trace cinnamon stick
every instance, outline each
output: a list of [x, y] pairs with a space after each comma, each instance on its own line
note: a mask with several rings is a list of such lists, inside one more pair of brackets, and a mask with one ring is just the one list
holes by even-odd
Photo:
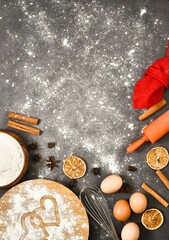
[[152, 196], [159, 202], [163, 205], [163, 206], [168, 207], [169, 203], [166, 201], [158, 194], [150, 187], [145, 183], [144, 182], [141, 186], [142, 188]]
[[169, 191], [169, 181], [167, 177], [159, 170], [157, 171], [156, 172], [157, 175], [163, 183], [167, 188]]
[[167, 103], [165, 99], [161, 99], [163, 100], [159, 100], [161, 101], [151, 107], [141, 115], [137, 118], [141, 121], [142, 121], [156, 112], [166, 105]]
[[23, 124], [9, 120], [8, 119], [8, 123], [7, 125], [12, 128], [23, 131], [36, 135], [40, 135], [41, 134], [41, 130], [37, 128], [36, 128]]
[[39, 124], [40, 120], [39, 118], [35, 118], [35, 117], [28, 116], [21, 114], [13, 112], [9, 112], [8, 116], [10, 120], [11, 119], [16, 120], [30, 124], [36, 125]]

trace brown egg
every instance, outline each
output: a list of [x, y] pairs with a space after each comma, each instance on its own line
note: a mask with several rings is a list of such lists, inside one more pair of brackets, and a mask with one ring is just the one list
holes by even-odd
[[113, 214], [115, 218], [119, 221], [125, 221], [129, 218], [131, 214], [131, 210], [129, 205], [127, 201], [123, 199], [119, 200], [115, 203], [115, 204], [113, 208]]
[[122, 187], [123, 181], [121, 177], [117, 175], [113, 174], [114, 175], [107, 176], [102, 182], [100, 187], [102, 191], [103, 192], [107, 194], [111, 194], [116, 192]]
[[133, 212], [139, 214], [144, 212], [147, 206], [147, 200], [146, 196], [142, 193], [141, 192], [137, 192], [133, 194], [132, 194], [129, 201], [130, 205], [131, 208]]
[[133, 222], [129, 222], [131, 223], [128, 223], [124, 226], [122, 230], [121, 235], [122, 240], [138, 240], [139, 238], [140, 232], [139, 228], [137, 224]]

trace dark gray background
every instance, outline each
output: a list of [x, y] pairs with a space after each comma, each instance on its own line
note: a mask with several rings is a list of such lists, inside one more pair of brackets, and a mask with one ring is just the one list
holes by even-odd
[[[39, 137], [9, 129], [22, 137], [27, 145], [37, 141], [39, 149], [30, 153], [30, 163], [28, 171], [24, 179], [45, 178], [52, 179], [68, 186], [70, 181], [62, 172], [62, 163], [51, 171], [45, 166], [45, 161], [50, 155], [54, 155], [56, 159], [63, 161], [63, 159], [71, 154], [80, 156], [87, 162], [87, 174], [82, 178], [78, 180], [78, 184], [71, 189], [78, 195], [82, 186], [93, 185], [99, 186], [103, 178], [112, 173], [117, 173], [133, 186], [133, 191], [138, 191], [142, 182], [148, 183], [168, 200], [169, 196], [168, 191], [158, 179], [154, 171], [147, 166], [144, 155], [153, 147], [148, 143], [131, 155], [126, 153], [126, 146], [140, 136], [142, 127], [160, 115], [168, 109], [168, 105], [150, 118], [141, 123], [137, 119], [141, 112], [132, 108], [132, 99], [133, 87], [138, 79], [142, 76], [146, 68], [156, 59], [165, 55], [169, 30], [169, 0], [152, 0], [146, 1], [134, 0], [100, 0], [86, 1], [53, 0], [49, 1], [41, 0], [32, 1], [26, 0], [17, 1], [7, 0], [0, 0], [0, 104], [1, 108], [0, 115], [0, 125], [1, 129], [7, 129], [7, 115], [10, 110], [39, 117], [41, 121], [40, 127], [45, 132]], [[146, 194], [148, 201], [148, 208], [159, 208], [164, 215], [165, 221], [162, 227], [155, 231], [147, 231], [140, 223], [140, 215], [132, 214], [130, 221], [135, 221], [140, 227], [141, 233], [140, 240], [151, 239], [151, 240], [168, 239], [169, 211], [159, 204], [150, 196]], [[98, 225], [91, 221], [90, 228], [90, 240], [97, 239], [109, 239], [104, 232]], [[118, 198], [129, 198], [130, 194], [123, 194], [117, 193], [108, 197], [110, 209]], [[152, 146], [164, 146], [168, 148], [169, 134], [160, 140]], [[91, 168], [96, 165], [101, 168], [101, 176], [94, 176], [91, 172]], [[42, 155], [42, 162], [34, 164], [33, 157], [36, 152]], [[137, 166], [138, 171], [133, 173], [126, 171], [129, 165]], [[119, 236], [124, 224], [114, 221]], [[48, 149], [47, 144], [47, 143], [54, 140], [57, 144], [54, 149]], [[168, 166], [163, 170], [169, 178]], [[169, 99], [167, 90], [164, 98]]]

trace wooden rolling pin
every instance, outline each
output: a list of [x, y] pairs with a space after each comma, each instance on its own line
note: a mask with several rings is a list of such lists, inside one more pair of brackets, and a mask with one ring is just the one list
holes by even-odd
[[128, 146], [127, 148], [127, 152], [130, 153], [134, 152], [135, 150], [141, 146], [144, 142], [149, 141], [152, 143], [156, 142], [156, 141], [169, 132], [169, 110], [168, 110], [158, 118], [147, 126], [143, 130], [144, 133], [142, 137], [135, 142]]
[[141, 121], [142, 121], [156, 112], [166, 105], [166, 103], [167, 103], [165, 99], [161, 99], [163, 100], [159, 100], [161, 101], [159, 102], [158, 103], [154, 105], [146, 111], [141, 115], [137, 118]]

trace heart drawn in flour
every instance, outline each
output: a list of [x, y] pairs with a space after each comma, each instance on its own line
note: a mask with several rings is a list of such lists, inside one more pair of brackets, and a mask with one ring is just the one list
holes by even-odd
[[27, 218], [30, 222], [30, 223], [34, 229], [41, 229], [43, 233], [44, 236], [43, 236], [42, 240], [48, 240], [49, 234], [47, 228], [48, 227], [54, 227], [59, 226], [60, 222], [60, 220], [58, 206], [56, 199], [53, 196], [49, 195], [44, 195], [40, 200], [40, 207], [35, 208], [32, 212], [27, 212], [22, 214], [21, 219], [21, 225], [24, 231], [19, 240], [25, 240], [25, 238], [29, 232], [28, 226], [27, 226], [26, 222]]
[[[38, 213], [43, 219], [46, 227], [53, 226], [59, 226], [60, 222], [59, 212], [58, 209], [58, 205], [56, 200], [53, 196], [49, 195], [44, 195], [40, 200], [40, 207], [34, 209], [33, 211], [34, 213]], [[49, 203], [50, 201], [50, 208], [48, 211], [47, 204], [48, 206], [47, 202]]]

